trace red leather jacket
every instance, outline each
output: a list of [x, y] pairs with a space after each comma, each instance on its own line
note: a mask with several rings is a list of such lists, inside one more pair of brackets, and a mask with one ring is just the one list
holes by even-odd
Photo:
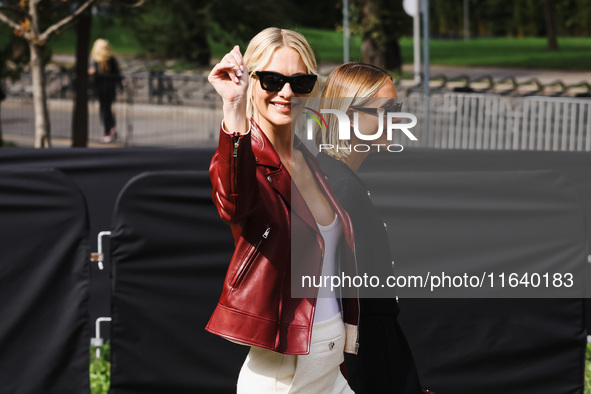
[[[235, 250], [228, 268], [219, 302], [207, 325], [206, 330], [227, 339], [272, 350], [282, 353], [300, 355], [309, 353], [313, 319], [318, 288], [295, 290], [306, 293], [300, 298], [292, 298], [292, 275], [297, 279], [298, 275], [311, 274], [321, 275], [324, 245], [314, 218], [290, 177], [266, 136], [259, 130], [262, 141], [252, 138], [250, 133], [244, 135], [221, 132], [218, 148], [212, 159], [209, 171], [213, 187], [213, 200], [222, 219], [230, 225], [235, 241]], [[300, 148], [318, 183], [342, 222], [346, 242], [342, 242], [339, 251], [342, 270], [352, 274], [356, 274], [352, 225], [349, 218], [332, 194], [318, 166], [315, 157], [300, 143]], [[342, 298], [343, 317], [347, 334], [345, 352], [357, 353], [357, 326], [359, 318], [358, 298]], [[258, 126], [251, 120], [251, 128]], [[296, 262], [292, 272], [291, 261]]]

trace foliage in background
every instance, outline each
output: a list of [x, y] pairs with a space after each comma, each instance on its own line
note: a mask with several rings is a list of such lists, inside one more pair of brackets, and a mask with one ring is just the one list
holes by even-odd
[[585, 370], [585, 378], [584, 394], [591, 394], [591, 343], [590, 345], [588, 342], [586, 351]]
[[29, 54], [26, 41], [21, 38], [10, 34], [10, 30], [6, 25], [0, 24], [0, 36], [5, 37], [0, 44], [0, 81], [6, 78], [14, 80], [18, 79], [23, 68], [29, 62]]
[[209, 65], [208, 56], [212, 48], [210, 43], [230, 49], [234, 44], [239, 44], [243, 50], [251, 38], [262, 29], [272, 26], [282, 27], [293, 26], [311, 26], [334, 29], [341, 17], [341, 10], [333, 3], [314, 0], [301, 0], [297, 2], [270, 0], [260, 0], [256, 2], [248, 2], [241, 0], [197, 0], [193, 1], [179, 0], [151, 0], [143, 7], [133, 11], [124, 16], [140, 46], [150, 55], [170, 59], [181, 59], [203, 65]]
[[209, 13], [211, 6], [207, 0], [188, 1], [184, 0], [150, 0], [145, 6], [132, 11], [126, 19], [136, 38], [141, 47], [148, 53], [155, 56], [167, 58], [182, 58], [200, 64], [209, 64], [210, 50], [207, 41], [207, 36]]
[[[505, 67], [545, 69], [591, 70], [591, 58], [588, 54], [591, 43], [591, 38], [559, 38], [559, 52], [548, 52], [545, 38], [504, 38], [482, 38], [467, 40], [448, 40], [434, 39], [430, 40], [431, 56], [431, 64], [458, 66]], [[341, 32], [311, 28], [293, 27], [293, 29], [305, 35], [315, 53], [318, 62], [329, 63], [341, 63], [343, 58], [343, 36]], [[102, 31], [101, 36], [112, 37], [113, 47], [117, 55], [131, 54], [140, 55], [143, 48], [129, 44], [133, 41], [133, 33], [119, 22], [112, 27]], [[56, 39], [52, 46], [54, 53], [73, 53], [73, 40], [67, 31]], [[405, 63], [412, 63], [413, 55], [413, 42], [411, 37], [404, 37], [399, 40], [403, 58]], [[230, 50], [232, 44], [220, 43], [209, 40], [213, 59], [218, 59]], [[361, 36], [351, 35], [350, 60], [361, 60]], [[177, 69], [193, 69], [195, 64], [179, 62], [184, 66]]]
[[391, 70], [401, 70], [403, 62], [399, 40], [402, 35], [410, 26], [412, 30], [412, 19], [404, 12], [401, 1], [393, 3], [389, 0], [353, 0], [351, 8], [351, 21], [354, 29], [361, 37], [361, 47], [362, 61], [368, 63]]
[[35, 147], [51, 147], [49, 112], [48, 114], [45, 80], [45, 46], [49, 38], [65, 28], [70, 24], [96, 0], [87, 0], [83, 3], [72, 3], [59, 0], [48, 1], [32, 0], [27, 1], [17, 0], [7, 0], [0, 2], [0, 21], [10, 27], [13, 36], [21, 37], [26, 41], [29, 51], [29, 64], [32, 77], [33, 105], [35, 116]]
[[256, 3], [237, 0], [199, 0], [195, 1], [177, 0], [151, 0], [146, 6], [131, 13], [129, 20], [129, 24], [140, 46], [153, 56], [166, 58], [182, 59], [203, 65], [209, 65], [210, 53], [209, 40], [220, 43], [234, 43], [245, 44], [257, 31], [269, 26], [286, 23], [288, 15], [283, 4], [270, 0], [261, 0]]
[[[90, 350], [90, 374], [91, 394], [108, 394], [110, 383], [110, 345], [107, 343], [101, 347], [101, 356], [98, 360], [95, 356], [96, 348], [91, 346]], [[584, 394], [591, 394], [591, 344], [587, 344], [586, 352], [584, 385]]]
[[110, 383], [110, 344], [108, 343], [100, 346], [100, 358], [96, 359], [96, 347], [92, 346], [90, 348], [90, 369], [89, 367], [91, 392], [93, 394], [108, 394]]
[[[4, 81], [6, 79], [17, 80], [24, 67], [29, 61], [29, 53], [26, 41], [21, 38], [10, 34], [10, 29], [4, 25], [0, 25], [0, 36], [6, 37], [5, 41], [0, 43], [0, 105], [7, 95], [6, 88]], [[3, 136], [2, 126], [0, 122], [0, 147], [6, 146]]]
[[[91, 27], [91, 37], [90, 42], [92, 43], [98, 38], [102, 38], [108, 40], [116, 53], [121, 53], [138, 54], [141, 50], [132, 30], [126, 23], [124, 17], [98, 14], [93, 16]], [[76, 46], [76, 33], [74, 29], [69, 29], [52, 38], [49, 42], [48, 45], [54, 53], [67, 54], [74, 54]]]
[[[478, 37], [541, 37], [546, 35], [546, 27], [543, 2], [539, 0], [516, 0], [509, 2], [505, 0], [469, 0], [469, 21], [470, 35]], [[556, 28], [558, 36], [583, 37], [591, 37], [591, 0], [554, 0]], [[433, 37], [463, 38], [463, 1], [435, 0], [430, 0], [430, 29]], [[403, 33], [409, 35], [409, 31]]]

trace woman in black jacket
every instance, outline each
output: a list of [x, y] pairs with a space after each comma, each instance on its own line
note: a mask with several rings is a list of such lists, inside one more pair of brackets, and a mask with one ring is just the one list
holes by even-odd
[[[323, 149], [318, 158], [322, 171], [327, 175], [334, 193], [351, 218], [355, 234], [356, 255], [360, 274], [367, 273], [369, 277], [378, 275], [381, 283], [385, 283], [386, 278], [394, 273], [386, 227], [371, 200], [370, 192], [356, 173], [369, 153], [353, 149], [357, 143], [370, 144], [387, 144], [385, 131], [378, 141], [361, 141], [352, 130], [350, 140], [340, 140], [338, 135], [339, 129], [335, 116], [329, 118], [328, 131], [316, 133], [317, 145], [340, 147], [332, 150]], [[397, 319], [399, 309], [396, 295], [389, 288], [379, 294], [380, 298], [365, 298], [362, 291], [377, 290], [360, 288], [361, 309], [360, 330], [360, 347], [357, 357], [346, 358], [351, 386], [356, 394], [375, 393], [418, 394], [422, 391], [412, 354]], [[371, 65], [359, 63], [348, 63], [340, 66], [329, 75], [322, 93], [323, 107], [344, 110], [352, 121], [356, 112], [360, 133], [375, 134], [378, 124], [378, 117], [388, 112], [400, 112], [400, 107], [397, 103], [397, 92], [391, 77], [386, 71]]]
[[122, 80], [118, 63], [113, 54], [109, 42], [103, 39], [97, 39], [94, 44], [91, 53], [92, 63], [88, 73], [94, 76], [94, 89], [99, 102], [100, 117], [104, 127], [103, 142], [109, 143], [116, 138], [116, 122], [112, 110], [112, 104], [116, 97], [116, 91], [117, 87], [122, 87], [121, 82]]

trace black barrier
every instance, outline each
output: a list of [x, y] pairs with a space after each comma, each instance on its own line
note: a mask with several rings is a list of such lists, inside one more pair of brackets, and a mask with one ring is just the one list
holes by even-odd
[[[585, 325], [582, 300], [410, 300], [402, 299], [400, 319], [416, 356], [418, 369], [424, 385], [439, 393], [574, 393], [582, 391]], [[12, 149], [0, 151], [0, 169], [13, 168], [54, 167], [60, 169], [79, 186], [88, 202], [92, 234], [110, 228], [110, 218], [117, 194], [129, 179], [143, 171], [183, 169], [200, 170], [199, 180], [191, 186], [157, 182], [152, 185], [159, 190], [149, 192], [148, 206], [141, 198], [133, 212], [143, 209], [151, 216], [151, 210], [160, 205], [159, 193], [163, 193], [161, 201], [169, 201], [169, 193], [195, 193], [195, 203], [209, 203], [207, 167], [213, 151], [195, 149], [47, 150]], [[136, 362], [155, 343], [144, 338], [172, 342], [171, 333], [161, 334], [160, 326], [150, 319], [140, 327], [135, 318], [145, 316], [152, 302], [140, 306], [127, 317], [136, 331], [121, 333], [126, 340], [142, 339], [142, 353], [123, 354], [132, 349], [123, 341], [118, 348], [124, 358], [114, 361], [114, 388], [131, 392], [146, 392], [146, 377], [164, 367], [163, 371], [190, 383], [209, 384], [214, 392], [231, 392], [236, 381], [238, 364], [242, 362], [244, 349], [205, 333], [203, 327], [220, 293], [223, 273], [228, 262], [216, 254], [216, 277], [207, 277], [217, 284], [207, 287], [208, 309], [196, 309], [192, 304], [181, 302], [176, 306], [183, 308], [193, 330], [188, 335], [183, 326], [188, 320], [170, 321], [164, 327], [183, 330], [175, 340], [174, 352], [180, 351], [179, 344], [190, 343], [181, 357], [140, 362], [147, 369], [132, 368], [129, 376], [117, 376], [121, 362]], [[588, 219], [591, 205], [591, 182], [587, 171], [591, 166], [591, 155], [587, 153], [491, 151], [465, 151], [408, 149], [401, 153], [370, 156], [359, 173], [373, 190], [374, 186], [366, 175], [377, 168], [400, 173], [478, 171], [550, 170], [563, 174], [581, 196]], [[139, 289], [147, 296], [146, 301], [154, 301], [154, 296], [142, 286], [163, 273], [158, 270], [142, 271], [144, 256], [147, 264], [169, 252], [166, 247], [174, 244], [169, 238], [172, 227], [166, 227], [163, 238], [155, 240], [160, 248], [137, 244], [139, 255], [129, 254], [129, 267], [123, 269], [124, 279], [134, 272], [127, 291], [131, 291], [129, 299], [124, 295], [122, 306], [133, 306]], [[194, 239], [222, 231], [224, 227], [212, 206], [207, 214], [209, 226], [197, 228]], [[200, 220], [189, 199], [174, 197], [181, 207], [188, 207], [187, 219]], [[185, 230], [190, 221], [175, 215], [173, 225]], [[93, 281], [102, 281], [110, 268], [107, 264], [105, 272], [93, 271]], [[176, 391], [155, 384], [152, 392], [167, 393]], [[99, 295], [108, 300], [110, 288], [101, 284]], [[404, 257], [394, 244], [393, 255], [398, 264]], [[152, 230], [142, 229], [136, 234], [153, 238]], [[396, 217], [386, 217], [391, 229], [396, 227]], [[199, 368], [199, 379], [190, 376], [196, 364]], [[164, 209], [158, 220], [166, 223], [168, 211]], [[94, 316], [109, 315], [109, 311], [93, 310]], [[389, 198], [372, 192], [377, 202]], [[217, 244], [203, 249], [209, 251], [223, 246]], [[234, 367], [226, 369], [229, 357]], [[200, 349], [193, 343], [197, 334]], [[225, 242], [231, 242], [228, 228]], [[179, 311], [174, 307], [170, 313], [178, 315]], [[215, 340], [223, 349], [211, 345]], [[148, 252], [161, 253], [152, 257]], [[154, 308], [161, 310], [162, 306], [155, 304]], [[176, 298], [168, 295], [166, 301]]]
[[217, 302], [225, 273], [225, 269], [233, 251], [233, 241], [229, 227], [221, 222], [211, 200], [211, 187], [207, 172], [165, 172], [140, 175], [129, 182], [121, 193], [114, 214], [111, 242], [113, 275], [112, 314], [112, 370], [111, 394], [218, 393], [235, 393], [236, 376], [246, 355], [246, 347], [235, 345], [203, 330]]
[[583, 324], [582, 301], [565, 299], [476, 299], [472, 300], [458, 299], [401, 299], [400, 304], [400, 320], [414, 355], [422, 384], [439, 394], [531, 394], [583, 393], [584, 360], [586, 339]]
[[[586, 337], [584, 301], [579, 299], [439, 299], [402, 299], [400, 320], [414, 353], [423, 384], [438, 393], [466, 394], [475, 392], [487, 394], [506, 393], [580, 393], [583, 389], [583, 374]], [[577, 218], [576, 207], [559, 209], [546, 205], [561, 220], [573, 215], [572, 227], [580, 229], [571, 241], [590, 239], [579, 219], [591, 224], [591, 183], [588, 178], [588, 170], [591, 166], [591, 154], [585, 153], [428, 150], [418, 149], [395, 155], [385, 154], [372, 155], [361, 168], [360, 175], [366, 182], [390, 230], [397, 238], [393, 246], [393, 256], [397, 265], [411, 265], [424, 256], [430, 244], [441, 245], [451, 241], [456, 250], [450, 245], [439, 250], [461, 259], [470, 258], [481, 261], [473, 252], [474, 242], [461, 243], [461, 228], [454, 228], [454, 211], [441, 206], [451, 201], [440, 194], [458, 193], [459, 201], [465, 198], [461, 190], [445, 189], [440, 186], [451, 174], [463, 173], [475, 190], [488, 187], [485, 174], [491, 171], [513, 174], [534, 171], [552, 171], [566, 179], [579, 198], [582, 208]], [[550, 261], [547, 255], [539, 256], [554, 264], [560, 263], [556, 256], [562, 256], [573, 264], [571, 257], [576, 256], [578, 266], [587, 266], [578, 271], [585, 283], [589, 283], [589, 264], [585, 262], [585, 245], [579, 245], [577, 253], [558, 254]], [[482, 227], [477, 232], [487, 231], [486, 210], [475, 207], [474, 218]], [[471, 208], [465, 204], [455, 204], [455, 214], [464, 210], [456, 225], [471, 220], [467, 212]], [[547, 195], [536, 197], [530, 194], [530, 204], [523, 205], [523, 210], [536, 210], [536, 203], [548, 202]], [[539, 251], [548, 250], [557, 245], [546, 239], [546, 243], [525, 253], [531, 260]], [[387, 195], [383, 183], [386, 178], [396, 180], [398, 193]], [[538, 231], [530, 229], [528, 234], [519, 234], [518, 238], [526, 240]], [[451, 225], [447, 232], [440, 231], [434, 236], [433, 231], [446, 224]], [[573, 200], [573, 191], [567, 191], [568, 200]], [[516, 252], [525, 245], [514, 245]], [[557, 229], [547, 229], [546, 234], [551, 234]], [[539, 217], [549, 213], [541, 209]], [[562, 237], [562, 241], [568, 243], [569, 237]], [[561, 190], [548, 190], [553, 195]], [[520, 188], [527, 192], [527, 184]], [[525, 213], [516, 211], [518, 217]]]
[[[202, 170], [207, 169], [213, 153], [211, 149], [69, 149], [38, 149], [21, 148], [17, 149], [0, 149], [0, 169], [24, 169], [57, 168], [79, 187], [87, 202], [89, 214], [91, 251], [97, 251], [96, 236], [100, 231], [109, 230], [111, 226], [111, 219], [117, 196], [128, 181], [133, 177], [145, 171], [185, 170]], [[91, 282], [90, 287], [90, 319], [92, 324], [99, 317], [110, 315], [110, 262], [107, 253], [103, 271], [99, 270], [96, 263], [90, 265]], [[109, 338], [108, 322], [101, 332], [101, 336]]]
[[84, 199], [77, 187], [59, 171], [0, 171], [0, 393], [25, 393], [72, 394], [89, 393], [88, 362], [88, 262], [89, 258], [87, 210]]
[[[586, 217], [581, 197], [564, 175], [554, 171], [537, 170], [487, 171], [413, 171], [405, 172], [389, 171], [388, 167], [378, 167], [364, 178], [372, 186], [371, 191], [386, 223], [395, 263], [397, 294], [403, 298], [580, 298], [584, 296], [587, 259]], [[358, 272], [366, 272], [365, 263], [358, 262]], [[366, 293], [379, 292], [379, 288], [368, 288]]]

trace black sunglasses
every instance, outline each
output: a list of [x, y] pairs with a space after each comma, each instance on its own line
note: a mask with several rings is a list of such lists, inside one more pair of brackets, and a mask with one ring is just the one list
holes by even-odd
[[317, 80], [317, 75], [311, 74], [303, 74], [291, 76], [286, 76], [275, 72], [267, 71], [255, 71], [254, 73], [259, 79], [262, 89], [269, 91], [281, 91], [285, 83], [289, 83], [293, 92], [297, 94], [306, 94], [312, 91]]
[[386, 113], [393, 112], [400, 112], [402, 107], [403, 103], [397, 103], [384, 107], [377, 107], [379, 108], [366, 107], [352, 106], [351, 108], [357, 111], [372, 114], [377, 116], [380, 115], [380, 116]]

